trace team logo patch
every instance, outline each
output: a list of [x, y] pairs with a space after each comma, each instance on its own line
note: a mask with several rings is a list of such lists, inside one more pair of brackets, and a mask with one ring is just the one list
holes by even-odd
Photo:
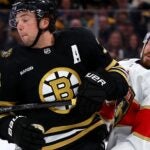
[[0, 57], [5, 58], [9, 57], [9, 55], [10, 57], [13, 51], [13, 49], [11, 47], [9, 50], [5, 51], [0, 50]]
[[[78, 73], [71, 69], [70, 68], [60, 67], [61, 68], [56, 68], [51, 70], [44, 75], [40, 82], [39, 88], [39, 92], [40, 98], [43, 102], [48, 102], [62, 100], [69, 100], [75, 97], [77, 93], [78, 88], [81, 83], [80, 77], [79, 77]], [[52, 110], [58, 113], [68, 113], [72, 107], [73, 106], [60, 106], [62, 107], [49, 108]]]

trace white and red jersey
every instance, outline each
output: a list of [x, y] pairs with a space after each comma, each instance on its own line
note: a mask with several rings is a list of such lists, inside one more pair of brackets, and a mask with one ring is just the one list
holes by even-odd
[[130, 83], [135, 93], [135, 98], [140, 105], [144, 107], [145, 106], [150, 105], [150, 69], [147, 69], [145, 68], [140, 64], [138, 59], [131, 59], [127, 60], [121, 61], [119, 63], [126, 69], [129, 75], [129, 85]]
[[135, 100], [131, 106], [127, 113], [124, 117], [119, 123], [112, 131], [108, 144], [107, 150], [149, 150], [150, 148], [150, 69], [145, 68], [140, 64], [140, 60], [136, 59], [130, 59], [128, 60], [124, 60], [119, 62], [127, 71], [129, 75], [129, 83], [132, 87], [135, 93]]

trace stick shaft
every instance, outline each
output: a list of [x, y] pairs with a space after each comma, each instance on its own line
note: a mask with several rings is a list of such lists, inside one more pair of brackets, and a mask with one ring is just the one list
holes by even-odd
[[42, 103], [34, 103], [26, 104], [11, 106], [6, 106], [0, 107], [0, 114], [5, 113], [19, 111], [25, 110], [38, 109], [52, 107], [56, 107], [60, 106], [71, 105], [72, 103], [72, 101], [70, 100], [60, 100], [62, 101], [57, 101]]

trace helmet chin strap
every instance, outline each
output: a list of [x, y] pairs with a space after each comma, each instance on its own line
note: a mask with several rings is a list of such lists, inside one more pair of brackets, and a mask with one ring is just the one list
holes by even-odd
[[37, 35], [32, 44], [27, 47], [30, 47], [31, 48], [36, 45], [41, 35], [43, 30], [40, 28], [40, 20], [37, 20], [37, 25], [38, 31]]
[[31, 45], [27, 46], [31, 48], [36, 45], [43, 31], [49, 30], [47, 26], [47, 28], [42, 30], [42, 28], [41, 30], [39, 23], [40, 25], [40, 20], [38, 20], [37, 23], [38, 32], [36, 37]]
[[38, 27], [38, 32], [36, 37], [31, 45], [27, 46], [30, 47], [32, 48], [35, 44], [36, 46], [36, 44], [38, 41], [42, 32], [43, 31], [39, 28]]

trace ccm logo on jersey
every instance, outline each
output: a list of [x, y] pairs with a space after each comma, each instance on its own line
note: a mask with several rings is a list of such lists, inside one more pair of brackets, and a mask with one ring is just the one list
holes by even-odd
[[101, 87], [102, 86], [106, 84], [106, 81], [105, 80], [100, 78], [100, 77], [95, 74], [91, 73], [87, 73], [87, 75], [85, 77], [89, 78], [97, 82], [97, 83], [101, 83]]

